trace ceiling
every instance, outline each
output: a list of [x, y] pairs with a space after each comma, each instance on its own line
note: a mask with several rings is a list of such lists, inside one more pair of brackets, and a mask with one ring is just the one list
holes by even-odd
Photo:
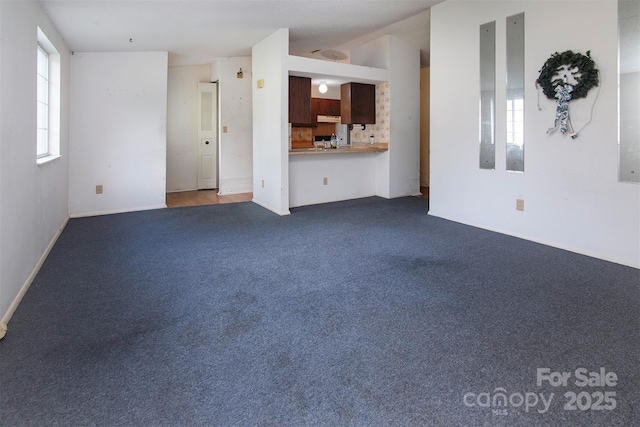
[[169, 65], [186, 65], [207, 64], [219, 57], [250, 56], [252, 46], [280, 28], [290, 28], [290, 54], [320, 59], [348, 61], [349, 48], [387, 34], [396, 34], [421, 50], [421, 66], [429, 65], [429, 43], [430, 7], [445, 0], [351, 0], [335, 1], [287, 0], [280, 1], [266, 0], [87, 0], [39, 0], [71, 51], [86, 52], [169, 51]]

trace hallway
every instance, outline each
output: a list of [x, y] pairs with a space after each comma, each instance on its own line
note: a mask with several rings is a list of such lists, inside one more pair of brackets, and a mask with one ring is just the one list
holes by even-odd
[[168, 208], [180, 207], [197, 206], [216, 204], [235, 203], [251, 201], [253, 193], [247, 193], [219, 196], [218, 196], [218, 189], [213, 189], [209, 190], [200, 190], [166, 193], [166, 203]]
[[[216, 204], [247, 202], [252, 200], [253, 193], [245, 193], [222, 196], [218, 196], [216, 188], [209, 190], [198, 190], [179, 192], [166, 193], [166, 203], [168, 208], [181, 207], [198, 206]], [[429, 199], [429, 187], [421, 187], [422, 195], [419, 197]]]

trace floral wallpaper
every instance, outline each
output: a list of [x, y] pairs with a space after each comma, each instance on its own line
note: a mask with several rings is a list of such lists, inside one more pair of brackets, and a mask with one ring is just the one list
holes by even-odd
[[373, 135], [376, 143], [389, 143], [390, 135], [390, 86], [389, 82], [376, 84], [376, 123], [373, 125], [367, 125], [363, 132], [359, 126], [355, 126], [351, 134], [351, 143], [369, 143], [369, 137]]

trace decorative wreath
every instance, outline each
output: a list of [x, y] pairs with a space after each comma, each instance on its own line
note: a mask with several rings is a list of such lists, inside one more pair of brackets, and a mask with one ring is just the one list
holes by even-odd
[[555, 75], [566, 66], [567, 72], [571, 74], [577, 83], [572, 86], [571, 99], [584, 98], [593, 87], [597, 87], [599, 83], [598, 70], [590, 56], [590, 51], [586, 51], [586, 55], [569, 50], [561, 53], [555, 52], [545, 63], [541, 69], [539, 77], [536, 82], [542, 89], [547, 98], [554, 100], [557, 98], [556, 93], [556, 87], [560, 85], [568, 84], [563, 77], [553, 79]]

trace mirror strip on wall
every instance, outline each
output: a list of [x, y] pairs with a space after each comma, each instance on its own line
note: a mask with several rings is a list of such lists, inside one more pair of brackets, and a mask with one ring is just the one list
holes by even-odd
[[507, 83], [507, 101], [506, 140], [507, 144], [506, 159], [506, 171], [524, 172], [524, 64], [524, 12], [506, 18], [506, 61]]
[[480, 169], [487, 169], [491, 170], [495, 169], [495, 21], [480, 25], [479, 44], [480, 91], [479, 114], [480, 118], [479, 131], [479, 141], [480, 145], [479, 162]]
[[631, 182], [640, 183], [640, 33], [640, 2], [636, 0], [618, 0], [618, 27], [619, 81], [618, 113], [619, 123], [618, 143], [619, 161], [619, 180], [623, 182]]

